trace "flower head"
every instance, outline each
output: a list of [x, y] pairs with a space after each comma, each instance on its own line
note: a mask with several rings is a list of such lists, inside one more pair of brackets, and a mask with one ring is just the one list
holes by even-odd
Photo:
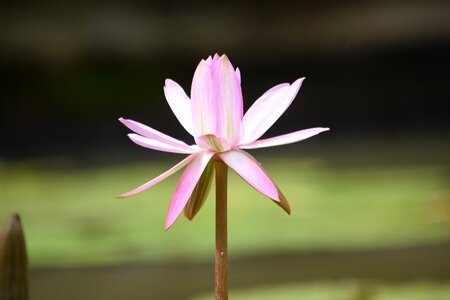
[[290, 213], [290, 207], [284, 196], [257, 161], [249, 154], [241, 149], [252, 149], [275, 146], [297, 142], [328, 130], [328, 128], [310, 128], [271, 138], [258, 140], [276, 121], [290, 105], [297, 94], [304, 79], [300, 78], [291, 84], [285, 83], [277, 85], [266, 92], [243, 115], [243, 106], [240, 70], [234, 68], [226, 55], [216, 55], [200, 62], [194, 74], [190, 99], [177, 83], [169, 79], [165, 81], [164, 92], [169, 105], [181, 124], [195, 139], [195, 145], [189, 145], [135, 121], [122, 118], [118, 120], [134, 132], [128, 135], [131, 140], [140, 146], [160, 151], [189, 154], [185, 159], [164, 173], [131, 191], [117, 197], [121, 198], [131, 196], [151, 187], [186, 166], [171, 201], [166, 219], [165, 228], [169, 228], [183, 210], [188, 218], [192, 219], [201, 207], [208, 193], [213, 173], [212, 158], [220, 159], [232, 169], [254, 188], [281, 206], [286, 212]]

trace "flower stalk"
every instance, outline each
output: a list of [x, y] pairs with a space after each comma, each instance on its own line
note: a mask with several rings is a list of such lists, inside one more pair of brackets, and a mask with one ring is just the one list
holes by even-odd
[[216, 243], [215, 266], [215, 290], [216, 300], [228, 300], [228, 269], [227, 236], [227, 173], [228, 169], [226, 164], [221, 159], [215, 159], [216, 183]]

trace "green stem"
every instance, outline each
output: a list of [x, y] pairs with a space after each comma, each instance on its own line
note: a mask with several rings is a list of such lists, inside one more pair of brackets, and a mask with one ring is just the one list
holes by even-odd
[[216, 300], [228, 300], [228, 280], [227, 276], [228, 270], [227, 257], [228, 259], [227, 248], [227, 169], [227, 165], [220, 159], [215, 159], [216, 183], [216, 247], [215, 270], [215, 290]]

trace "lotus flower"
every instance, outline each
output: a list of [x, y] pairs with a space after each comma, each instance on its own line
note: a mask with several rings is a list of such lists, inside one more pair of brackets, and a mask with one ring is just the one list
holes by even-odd
[[192, 219], [202, 206], [207, 196], [212, 179], [214, 159], [220, 159], [255, 189], [282, 207], [289, 214], [291, 208], [282, 193], [258, 162], [248, 153], [241, 149], [252, 149], [276, 146], [293, 143], [306, 139], [329, 129], [320, 127], [302, 130], [266, 139], [259, 139], [277, 120], [290, 105], [300, 89], [304, 78], [300, 78], [291, 84], [285, 83], [277, 85], [267, 91], [243, 115], [243, 106], [240, 70], [234, 68], [226, 55], [210, 57], [200, 62], [194, 74], [190, 99], [183, 89], [174, 81], [169, 79], [165, 80], [164, 93], [169, 105], [173, 112], [187, 132], [193, 136], [196, 144], [189, 145], [133, 120], [121, 118], [118, 120], [134, 132], [128, 135], [133, 142], [143, 147], [166, 152], [189, 154], [186, 158], [167, 171], [146, 183], [117, 197], [122, 198], [140, 193], [185, 167], [186, 167], [176, 188], [169, 207], [165, 225], [166, 230], [173, 224], [183, 210], [187, 218]]

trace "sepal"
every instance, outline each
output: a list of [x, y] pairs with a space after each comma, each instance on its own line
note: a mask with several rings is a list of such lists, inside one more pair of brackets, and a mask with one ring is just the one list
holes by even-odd
[[202, 207], [208, 195], [211, 188], [212, 180], [214, 172], [214, 162], [211, 160], [206, 167], [197, 184], [195, 188], [184, 209], [184, 214], [188, 220], [192, 220]]

